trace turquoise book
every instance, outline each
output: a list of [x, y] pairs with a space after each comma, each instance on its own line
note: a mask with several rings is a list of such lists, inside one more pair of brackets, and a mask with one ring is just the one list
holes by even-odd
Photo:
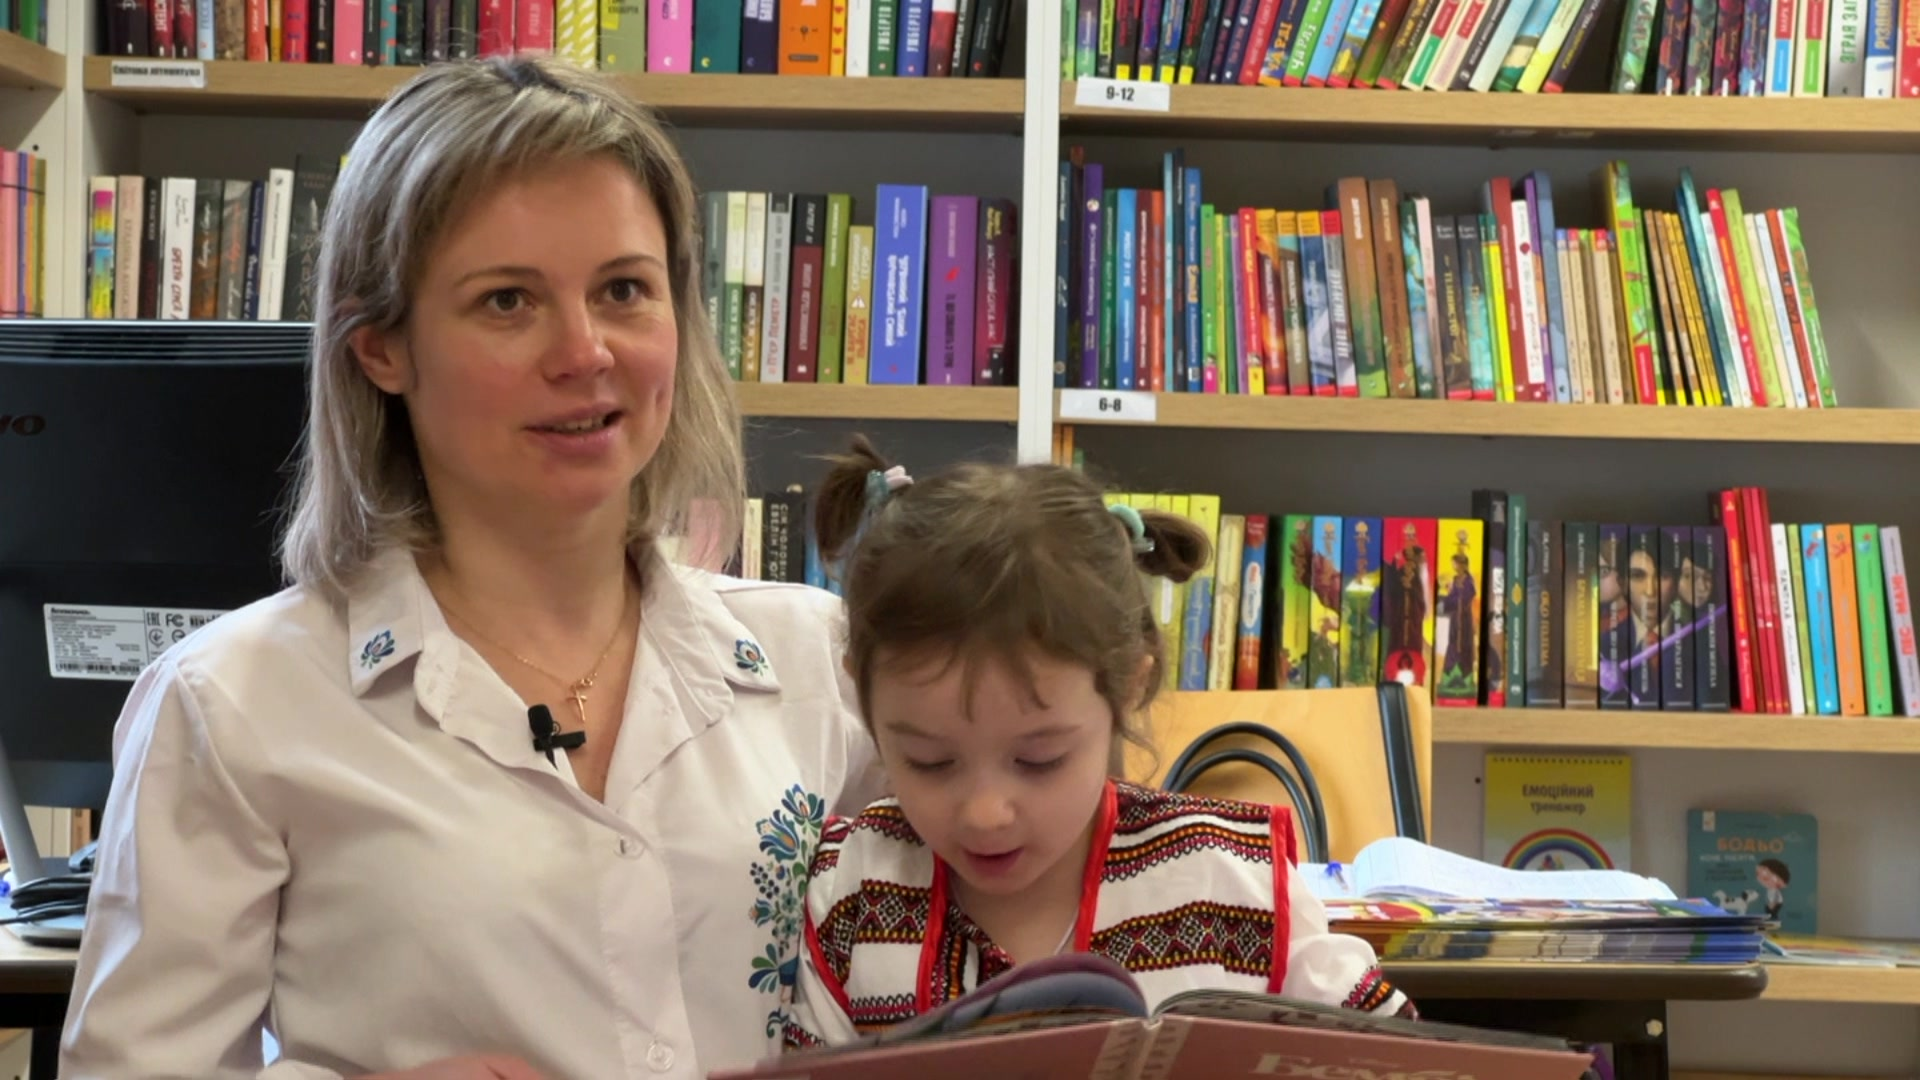
[[1811, 935], [1817, 933], [1818, 865], [1818, 821], [1810, 814], [1694, 809], [1688, 814], [1688, 871], [1686, 896], [1708, 900], [1733, 914], [1764, 914], [1783, 932]]

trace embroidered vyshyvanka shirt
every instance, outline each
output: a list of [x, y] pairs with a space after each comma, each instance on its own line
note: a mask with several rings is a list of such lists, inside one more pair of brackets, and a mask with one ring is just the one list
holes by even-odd
[[[1292, 815], [1284, 808], [1172, 793], [1109, 780], [1097, 817], [1069, 948], [1102, 954], [1131, 971], [1151, 1006], [1180, 991], [1203, 988], [1248, 990], [1384, 1013], [1413, 1012], [1407, 998], [1383, 979], [1371, 947], [1356, 937], [1329, 933], [1324, 907], [1294, 872]], [[855, 819], [829, 819], [814, 859], [806, 903], [805, 946], [785, 1041], [789, 1048], [842, 1042], [923, 1013], [1010, 969], [1014, 962], [954, 902], [949, 867], [920, 839], [891, 797], [872, 804]]]

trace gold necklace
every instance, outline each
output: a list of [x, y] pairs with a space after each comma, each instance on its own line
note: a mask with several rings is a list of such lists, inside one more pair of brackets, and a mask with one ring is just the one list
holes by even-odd
[[631, 597], [623, 596], [623, 605], [620, 616], [612, 635], [590, 671], [585, 675], [570, 682], [486, 635], [474, 622], [457, 611], [442, 605], [446, 610], [489, 645], [506, 653], [525, 666], [560, 685], [574, 709], [581, 728], [586, 726], [586, 691], [594, 688], [600, 667], [621, 638]]

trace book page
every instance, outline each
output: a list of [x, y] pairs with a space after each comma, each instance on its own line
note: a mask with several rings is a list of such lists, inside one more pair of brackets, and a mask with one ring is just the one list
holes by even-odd
[[1599, 900], [1676, 899], [1674, 892], [1659, 880], [1623, 871], [1601, 870], [1526, 871], [1502, 868], [1401, 837], [1389, 837], [1368, 845], [1353, 864], [1335, 867], [1303, 863], [1297, 868], [1312, 892], [1324, 899], [1393, 895], [1459, 898]]

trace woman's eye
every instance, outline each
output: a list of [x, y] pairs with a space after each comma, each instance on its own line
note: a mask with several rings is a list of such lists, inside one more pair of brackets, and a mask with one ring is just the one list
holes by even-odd
[[491, 311], [501, 314], [510, 314], [520, 309], [523, 305], [524, 298], [521, 289], [501, 289], [490, 292], [483, 298], [483, 302]]
[[645, 289], [643, 285], [638, 279], [624, 278], [611, 282], [608, 287], [608, 294], [611, 299], [620, 304], [631, 303], [640, 299], [645, 295]]

